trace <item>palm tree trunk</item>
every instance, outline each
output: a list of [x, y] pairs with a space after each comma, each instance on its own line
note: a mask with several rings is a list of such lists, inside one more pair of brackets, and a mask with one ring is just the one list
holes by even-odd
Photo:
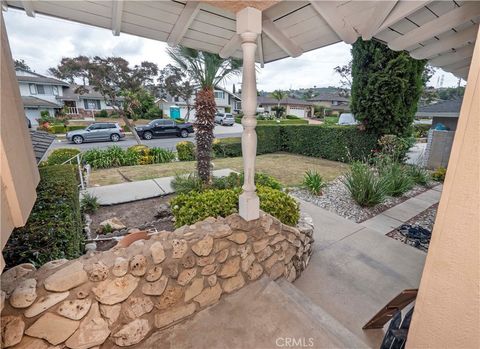
[[213, 131], [215, 126], [214, 122], [216, 107], [213, 89], [205, 88], [198, 92], [195, 102], [196, 118], [194, 125], [197, 149], [197, 170], [199, 178], [206, 184], [210, 183], [210, 175], [211, 157], [212, 143], [214, 138]]

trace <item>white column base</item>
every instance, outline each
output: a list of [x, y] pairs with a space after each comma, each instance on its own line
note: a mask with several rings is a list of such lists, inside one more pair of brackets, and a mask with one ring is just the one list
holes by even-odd
[[260, 204], [258, 196], [256, 194], [253, 196], [249, 193], [243, 192], [239, 197], [239, 213], [241, 217], [247, 221], [258, 219], [260, 216]]

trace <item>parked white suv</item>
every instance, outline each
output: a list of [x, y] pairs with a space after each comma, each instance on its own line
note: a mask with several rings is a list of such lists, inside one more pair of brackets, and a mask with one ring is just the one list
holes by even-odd
[[215, 123], [226, 126], [233, 126], [235, 122], [235, 120], [232, 114], [230, 113], [217, 113], [215, 117]]

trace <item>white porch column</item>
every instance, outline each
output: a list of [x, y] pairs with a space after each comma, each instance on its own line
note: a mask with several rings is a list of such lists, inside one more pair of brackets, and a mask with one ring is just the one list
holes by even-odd
[[255, 63], [255, 56], [257, 37], [261, 32], [262, 15], [261, 11], [251, 7], [247, 7], [238, 12], [236, 17], [237, 21], [237, 33], [241, 38], [243, 54], [242, 97], [242, 109], [243, 113], [242, 124], [244, 128], [242, 136], [242, 150], [244, 169], [244, 179], [243, 192], [240, 196], [239, 201], [239, 213], [241, 217], [248, 221], [259, 218], [259, 199], [257, 195], [254, 182], [255, 170], [255, 163], [257, 143], [257, 136], [255, 131], [255, 127], [257, 123], [256, 118], [257, 97]]

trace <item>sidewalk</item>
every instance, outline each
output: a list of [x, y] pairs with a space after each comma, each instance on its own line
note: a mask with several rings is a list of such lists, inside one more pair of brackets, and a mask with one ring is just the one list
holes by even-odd
[[[152, 198], [174, 193], [171, 183], [174, 177], [164, 177], [153, 179], [116, 184], [96, 187], [92, 187], [85, 189], [85, 192], [97, 197], [98, 203], [101, 205], [111, 205], [146, 199]], [[222, 177], [227, 176], [234, 171], [230, 169], [221, 169], [213, 171], [213, 175], [217, 177]]]
[[316, 304], [320, 306], [372, 348], [379, 348], [384, 335], [383, 329], [363, 331], [362, 327], [368, 320], [398, 294], [405, 289], [418, 288], [426, 257], [426, 253], [386, 236], [384, 234], [439, 201], [442, 187], [438, 186], [400, 204], [371, 219], [359, 224], [307, 202], [301, 201], [301, 210], [313, 217], [314, 227], [314, 251], [309, 266], [294, 284]]

